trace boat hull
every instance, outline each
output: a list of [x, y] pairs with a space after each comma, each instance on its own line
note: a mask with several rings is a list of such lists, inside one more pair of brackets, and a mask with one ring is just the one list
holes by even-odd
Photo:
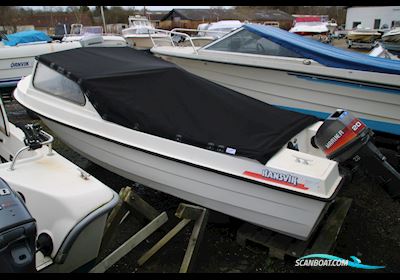
[[347, 35], [347, 39], [355, 42], [370, 43], [371, 43], [380, 38], [380, 35], [369, 35], [353, 33], [348, 33]]
[[262, 67], [255, 67], [231, 63], [181, 57], [164, 53], [154, 53], [168, 61], [175, 63], [190, 72], [249, 96], [267, 103], [280, 106], [287, 109], [313, 115], [324, 119], [338, 108], [342, 108], [352, 112], [356, 116], [366, 122], [368, 126], [377, 131], [400, 135], [400, 117], [398, 113], [400, 109], [400, 89], [389, 90], [375, 86], [369, 86], [363, 83], [305, 73], [294, 72]]
[[68, 145], [73, 149], [97, 164], [119, 175], [152, 188], [223, 213], [302, 240], [308, 239], [317, 225], [330, 202], [327, 202], [284, 192], [249, 182], [245, 181], [162, 157], [74, 128], [41, 116], [45, 124]]
[[[149, 35], [129, 35], [131, 36], [126, 36], [124, 37], [126, 41], [127, 41], [129, 46], [139, 50], [148, 50], [153, 47], [153, 43]], [[160, 40], [165, 40], [168, 44], [166, 45], [170, 45], [169, 40], [169, 36], [152, 35], [153, 40], [155, 40], [159, 45], [160, 41], [159, 43]]]

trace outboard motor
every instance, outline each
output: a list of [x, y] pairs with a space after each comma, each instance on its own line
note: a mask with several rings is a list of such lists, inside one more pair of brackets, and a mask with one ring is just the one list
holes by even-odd
[[400, 198], [400, 173], [389, 164], [386, 158], [372, 142], [373, 132], [361, 121], [348, 112], [343, 110], [338, 110], [328, 117], [320, 127], [315, 136], [314, 143], [326, 154], [327, 158], [337, 161], [341, 164], [345, 164], [354, 167], [358, 166], [365, 170], [367, 174], [374, 177], [384, 188], [392, 198]]
[[27, 209], [21, 197], [11, 189], [5, 181], [0, 178], [0, 273], [23, 272], [36, 272], [35, 261], [35, 249], [36, 227], [36, 223]]

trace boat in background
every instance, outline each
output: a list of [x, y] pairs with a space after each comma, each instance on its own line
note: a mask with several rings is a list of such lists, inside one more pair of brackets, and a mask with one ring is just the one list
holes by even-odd
[[330, 30], [327, 25], [327, 22], [324, 22], [321, 16], [296, 16], [294, 22], [294, 26], [288, 31], [302, 36], [310, 37], [309, 38], [324, 42], [328, 42]]
[[122, 36], [114, 34], [105, 34], [102, 26], [84, 26], [81, 24], [72, 24], [70, 33], [64, 36], [61, 41], [64, 42], [69, 42], [80, 41], [86, 47], [90, 46], [97, 47], [124, 47], [128, 45], [127, 41]]
[[1, 34], [2, 41], [0, 47], [0, 88], [1, 92], [10, 92], [17, 84], [22, 77], [31, 74], [35, 56], [46, 53], [82, 47], [82, 44], [78, 42], [73, 42], [62, 44], [59, 42], [54, 42], [51, 38], [41, 31], [25, 31], [9, 35]]
[[129, 16], [128, 19], [129, 27], [121, 31], [123, 36], [128, 43], [129, 46], [140, 50], [145, 50], [150, 49], [153, 45], [152, 41], [149, 34], [151, 34], [154, 39], [158, 39], [160, 40], [168, 38], [168, 34], [157, 32], [154, 27], [151, 23], [148, 18], [138, 15], [133, 16]]
[[201, 48], [193, 47], [155, 46], [150, 50], [154, 54], [178, 65], [192, 73], [256, 99], [288, 109], [313, 115], [323, 119], [337, 108], [343, 108], [350, 111], [360, 118], [370, 127], [376, 131], [385, 132], [395, 135], [400, 135], [400, 62], [349, 51], [328, 45], [273, 27], [255, 24], [247, 24], [242, 27], [215, 41]]
[[236, 29], [241, 27], [244, 24], [238, 20], [225, 20], [221, 21], [205, 24], [199, 24], [198, 28], [196, 29], [176, 28], [172, 29], [170, 34], [173, 36], [176, 32], [195, 33], [194, 35], [190, 35], [190, 40], [187, 36], [176, 38], [175, 37], [175, 41], [181, 46], [188, 46], [192, 44], [199, 47], [203, 46], [223, 36]]
[[[54, 41], [44, 33], [39, 31], [33, 31], [17, 33], [18, 36], [12, 37], [12, 45], [7, 45], [9, 35], [1, 34], [3, 43], [0, 47], [0, 89], [2, 93], [10, 94], [21, 78], [31, 73], [35, 58], [35, 56], [48, 53], [83, 47], [126, 47], [127, 43], [122, 36], [110, 35], [103, 35], [101, 27], [87, 27], [86, 29], [80, 24], [76, 24], [73, 29], [73, 33], [64, 37], [62, 41]], [[39, 39], [35, 40], [35, 35]]]
[[376, 30], [371, 29], [362, 27], [362, 25], [358, 25], [356, 29], [349, 31], [346, 36], [346, 43], [348, 47], [348, 48], [355, 47], [369, 48], [372, 49], [375, 45], [376, 41], [381, 38], [382, 34]]
[[387, 50], [392, 51], [393, 51], [399, 54], [400, 50], [400, 27], [397, 27], [393, 29], [382, 35], [382, 44]]
[[400, 26], [389, 31], [382, 35], [382, 41], [385, 42], [400, 43]]

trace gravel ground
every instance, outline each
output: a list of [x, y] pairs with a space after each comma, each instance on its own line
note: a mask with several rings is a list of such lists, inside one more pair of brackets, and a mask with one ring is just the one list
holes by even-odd
[[[353, 202], [340, 232], [333, 254], [348, 260], [350, 256], [357, 256], [364, 264], [375, 265], [385, 265], [385, 269], [373, 271], [377, 272], [400, 272], [400, 203], [391, 200], [385, 192], [378, 186], [364, 177], [357, 177], [352, 182], [341, 189], [338, 196], [353, 198]], [[211, 212], [209, 220], [193, 272], [223, 272], [227, 273], [246, 272], [316, 272], [309, 268], [294, 267], [294, 258], [283, 261], [268, 258], [266, 250], [254, 250], [254, 248], [244, 248], [238, 245], [235, 240], [237, 230], [243, 222], [216, 212]], [[143, 272], [178, 272], [191, 233], [192, 223], [176, 236], [162, 249], [140, 268], [136, 263], [137, 259], [167, 232], [158, 230], [130, 253], [107, 271], [112, 272], [136, 273]], [[56, 138], [54, 147], [56, 151], [88, 172], [119, 193], [121, 187], [130, 186], [141, 196], [159, 211], [167, 211], [169, 219], [166, 226], [168, 230], [175, 226], [179, 220], [173, 216], [176, 209], [181, 200], [143, 186], [136, 186], [133, 182], [112, 173], [89, 161], [73, 151]], [[120, 228], [107, 253], [112, 251], [140, 229], [142, 225], [130, 214]], [[5, 105], [9, 119], [13, 123], [19, 123], [40, 122], [30, 118], [25, 111], [15, 100]], [[342, 267], [338, 268], [324, 268], [317, 272], [366, 272], [366, 270]]]

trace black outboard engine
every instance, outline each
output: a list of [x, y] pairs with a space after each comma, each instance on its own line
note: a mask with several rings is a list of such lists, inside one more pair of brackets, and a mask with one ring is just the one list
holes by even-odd
[[35, 263], [35, 249], [36, 227], [36, 223], [28, 211], [21, 197], [11, 189], [5, 181], [0, 178], [0, 273], [7, 273], [16, 272], [20, 273], [25, 272], [36, 272]]
[[400, 198], [400, 173], [396, 170], [387, 162], [386, 158], [372, 142], [373, 132], [361, 121], [348, 112], [343, 110], [338, 110], [328, 117], [318, 130], [313, 141], [326, 154], [327, 158], [337, 161], [341, 164], [345, 164], [354, 167], [358, 166], [365, 170], [367, 174], [374, 177], [382, 185], [392, 198]]

